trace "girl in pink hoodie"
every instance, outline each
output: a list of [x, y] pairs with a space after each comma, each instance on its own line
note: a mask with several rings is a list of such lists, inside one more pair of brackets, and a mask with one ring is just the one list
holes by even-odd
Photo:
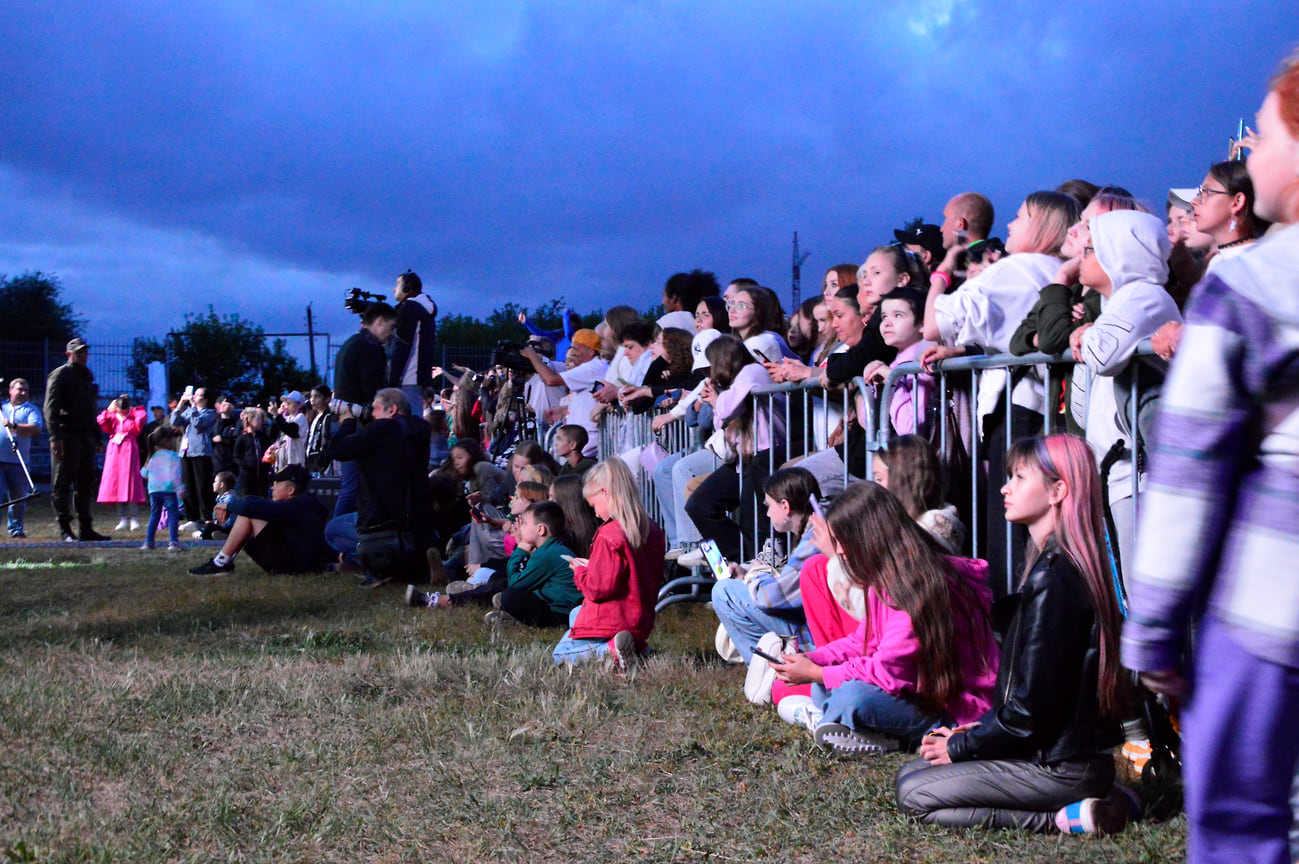
[[866, 591], [866, 613], [855, 633], [805, 654], [786, 654], [773, 667], [779, 679], [791, 684], [812, 683], [812, 695], [800, 718], [811, 730], [818, 745], [858, 756], [915, 747], [926, 732], [941, 721], [970, 722], [990, 707], [999, 656], [989, 623], [991, 595], [985, 583], [985, 562], [945, 556], [934, 540], [910, 518], [896, 497], [875, 483], [850, 484], [823, 520], [813, 517], [818, 547], [835, 550], [853, 581]]

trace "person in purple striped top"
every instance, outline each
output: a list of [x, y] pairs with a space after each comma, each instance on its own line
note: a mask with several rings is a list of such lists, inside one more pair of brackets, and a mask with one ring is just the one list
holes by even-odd
[[[1195, 288], [1188, 306], [1184, 334], [1163, 393], [1151, 461], [1151, 487], [1143, 500], [1129, 617], [1123, 633], [1123, 659], [1153, 691], [1186, 698], [1182, 724], [1189, 862], [1290, 862], [1290, 790], [1299, 752], [1299, 580], [1299, 296], [1299, 55], [1293, 56], [1276, 77], [1258, 115], [1258, 132], [1248, 164], [1258, 216], [1279, 223], [1247, 252], [1223, 262]], [[1192, 626], [1197, 631], [1192, 655], [1186, 639]]]

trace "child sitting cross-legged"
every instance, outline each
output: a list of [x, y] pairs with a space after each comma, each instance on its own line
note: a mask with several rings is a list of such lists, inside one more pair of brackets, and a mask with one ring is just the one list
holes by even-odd
[[215, 496], [214, 511], [217, 507], [228, 514], [223, 522], [209, 521], [201, 523], [198, 529], [193, 532], [194, 539], [211, 540], [218, 531], [224, 534], [228, 534], [237, 517], [233, 514], [228, 512], [228, 506], [235, 498], [236, 477], [232, 472], [222, 471], [215, 476], [213, 482], [213, 489]]
[[[800, 538], [781, 569], [754, 561], [740, 579], [719, 579], [712, 588], [713, 608], [743, 662], [749, 664], [753, 659], [753, 647], [765, 638], [764, 647], [775, 642], [778, 654], [783, 637], [793, 637], [806, 646], [812, 645], [812, 636], [806, 625], [800, 590], [800, 570], [804, 562], [816, 553], [810, 519], [812, 512], [811, 498], [820, 498], [820, 489], [815, 477], [803, 468], [795, 467], [778, 470], [764, 483], [764, 502], [774, 532], [787, 532]], [[761, 694], [745, 693], [760, 702], [769, 701], [769, 679]]]
[[519, 515], [515, 527], [516, 546], [507, 563], [508, 586], [492, 600], [498, 608], [487, 613], [485, 619], [489, 624], [498, 625], [516, 622], [539, 627], [562, 626], [567, 623], [570, 612], [583, 601], [582, 593], [577, 589], [569, 562], [574, 556], [565, 541], [565, 522], [562, 507], [553, 501], [541, 501], [530, 505]]
[[914, 748], [925, 734], [936, 726], [974, 721], [990, 707], [998, 652], [989, 623], [990, 592], [985, 583], [987, 567], [983, 561], [948, 557], [928, 533], [910, 518], [896, 497], [875, 483], [851, 483], [831, 507], [825, 520], [812, 517], [816, 546], [840, 558], [851, 580], [865, 591], [865, 611], [856, 632], [806, 653], [785, 653], [772, 668], [786, 684], [812, 684], [812, 696], [786, 696], [781, 706], [795, 699], [807, 702], [798, 719], [809, 727], [817, 744], [851, 756]]
[[598, 463], [585, 477], [583, 494], [602, 524], [595, 534], [589, 559], [573, 558], [574, 582], [583, 595], [582, 603], [570, 613], [569, 627], [552, 653], [556, 663], [579, 663], [610, 655], [616, 667], [623, 668], [645, 651], [648, 637], [654, 626], [656, 600], [664, 568], [665, 538], [660, 528], [651, 520], [643, 507], [629, 468], [618, 458]]

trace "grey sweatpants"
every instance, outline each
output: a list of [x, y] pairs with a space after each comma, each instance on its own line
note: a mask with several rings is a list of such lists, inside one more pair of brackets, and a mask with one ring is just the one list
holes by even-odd
[[923, 759], [916, 759], [903, 766], [896, 775], [896, 794], [899, 810], [926, 823], [958, 828], [1012, 828], [1044, 833], [1055, 831], [1054, 815], [1062, 807], [1087, 797], [1106, 797], [1113, 787], [1115, 772], [1113, 755], [1098, 754], [1092, 757], [1046, 766], [1019, 760], [970, 761], [932, 767]]

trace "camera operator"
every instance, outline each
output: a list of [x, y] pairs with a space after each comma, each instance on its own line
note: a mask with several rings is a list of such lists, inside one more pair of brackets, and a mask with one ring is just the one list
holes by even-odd
[[431, 370], [436, 361], [435, 350], [437, 306], [432, 299], [423, 293], [421, 279], [413, 272], [409, 270], [397, 277], [393, 295], [397, 302], [396, 311], [397, 318], [389, 364], [387, 385], [401, 389], [410, 405], [420, 406], [423, 388], [433, 385]]
[[[374, 396], [369, 422], [360, 424], [347, 405], [340, 406], [342, 422], [327, 451], [329, 458], [354, 467], [358, 477], [357, 508], [355, 512], [335, 517], [326, 526], [326, 541], [348, 561], [355, 555], [360, 534], [384, 529], [401, 531], [401, 560], [396, 568], [412, 581], [427, 581], [424, 552], [429, 544], [430, 513], [426, 482], [430, 427], [422, 418], [413, 416], [403, 394], [395, 388], [384, 388]], [[398, 573], [371, 573], [371, 584], [383, 584]]]
[[[524, 401], [535, 417], [538, 431], [538, 440], [543, 442], [549, 428], [554, 422], [547, 417], [547, 413], [558, 406], [566, 391], [564, 387], [547, 384], [539, 374], [530, 374], [524, 386]], [[535, 336], [529, 339], [527, 345], [539, 354], [555, 373], [562, 373], [566, 370], [563, 364], [555, 362], [555, 348], [548, 338]]]
[[[353, 416], [360, 418], [379, 390], [384, 386], [388, 360], [384, 347], [392, 340], [398, 313], [386, 302], [373, 302], [368, 305], [362, 314], [360, 330], [347, 339], [340, 348], [335, 363], [335, 376], [334, 401], [330, 408], [342, 418], [344, 405]], [[340, 466], [340, 489], [334, 512], [335, 517], [354, 512], [357, 508], [357, 474], [354, 462], [343, 462]]]

